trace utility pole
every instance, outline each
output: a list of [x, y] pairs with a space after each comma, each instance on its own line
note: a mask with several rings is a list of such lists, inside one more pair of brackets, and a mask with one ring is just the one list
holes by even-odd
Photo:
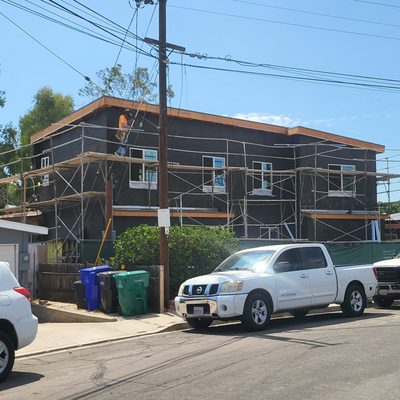
[[[145, 38], [144, 41], [149, 44], [158, 45], [159, 69], [159, 137], [158, 152], [159, 156], [158, 175], [159, 207], [158, 220], [160, 230], [160, 240], [159, 244], [160, 256], [160, 265], [164, 267], [164, 306], [168, 308], [170, 283], [169, 276], [169, 263], [168, 234], [170, 216], [169, 211], [168, 189], [167, 140], [168, 135], [167, 130], [167, 66], [168, 60], [166, 52], [167, 48], [180, 51], [185, 53], [185, 48], [171, 44], [166, 42], [166, 4], [167, 0], [159, 0], [158, 4], [159, 8], [159, 39], [155, 40], [150, 38]], [[153, 0], [144, 0], [144, 4], [153, 4]], [[136, 0], [137, 5], [140, 6], [141, 0]]]
[[[166, 0], [159, 0], [159, 174], [158, 188], [159, 194], [159, 207], [161, 211], [169, 208], [168, 191], [167, 140], [167, 82], [166, 78], [167, 66], [166, 43]], [[164, 305], [168, 308], [169, 294], [169, 258], [168, 239], [165, 227], [160, 227], [160, 265], [164, 266]]]

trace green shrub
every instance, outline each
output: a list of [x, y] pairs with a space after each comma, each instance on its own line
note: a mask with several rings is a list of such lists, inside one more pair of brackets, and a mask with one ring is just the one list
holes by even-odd
[[[209, 273], [222, 261], [231, 254], [239, 249], [239, 242], [229, 229], [197, 227], [184, 227], [172, 226], [168, 235], [170, 263], [170, 295], [175, 295], [181, 283], [188, 278]], [[128, 229], [117, 238], [114, 244], [115, 254], [113, 261], [114, 267], [119, 268], [124, 265], [159, 265], [159, 228], [154, 226], [141, 225]]]

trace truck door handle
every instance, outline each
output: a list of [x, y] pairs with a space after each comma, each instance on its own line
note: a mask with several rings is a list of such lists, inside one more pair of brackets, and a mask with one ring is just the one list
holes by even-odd
[[327, 272], [326, 270], [326, 275], [332, 275], [333, 273], [333, 271], [329, 270]]
[[308, 277], [309, 275], [304, 273], [299, 276], [304, 279]]

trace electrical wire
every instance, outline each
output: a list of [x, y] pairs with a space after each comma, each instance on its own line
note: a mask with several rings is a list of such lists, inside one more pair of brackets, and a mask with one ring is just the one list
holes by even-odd
[[346, 34], [381, 39], [400, 41], [400, 37], [367, 33], [358, 32], [354, 31], [337, 29], [304, 24], [281, 21], [270, 19], [257, 17], [253, 17], [229, 13], [224, 12], [212, 11], [187, 7], [173, 5], [169, 5], [169, 7], [195, 12], [222, 16], [255, 21], [297, 27], [330, 32]]
[[357, 22], [382, 26], [394, 27], [395, 28], [400, 28], [400, 25], [368, 20], [353, 18], [349, 17], [330, 14], [316, 12], [303, 10], [284, 7], [265, 4], [252, 1], [240, 0], [231, 0], [233, 2], [263, 7], [275, 9], [292, 12], [304, 14], [311, 15], [326, 17], [336, 19], [345, 20], [353, 22]]
[[209, 66], [204, 66], [192, 64], [175, 62], [171, 62], [168, 64], [175, 65], [184, 66], [197, 69], [218, 71], [223, 72], [229, 72], [248, 75], [269, 77], [290, 80], [304, 81], [321, 84], [326, 84], [344, 86], [348, 86], [371, 90], [378, 90], [385, 91], [396, 92], [400, 90], [400, 86], [390, 85], [384, 85], [364, 83], [354, 82], [335, 79], [323, 79], [277, 74], [268, 73], [243, 70], [235, 69], [224, 68]]

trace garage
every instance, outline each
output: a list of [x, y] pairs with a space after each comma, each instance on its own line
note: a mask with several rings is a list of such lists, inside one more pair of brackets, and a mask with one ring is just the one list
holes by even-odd
[[9, 263], [12, 271], [23, 287], [31, 288], [33, 284], [33, 277], [32, 273], [29, 273], [30, 267], [29, 245], [34, 242], [41, 239], [44, 236], [48, 234], [48, 228], [35, 225], [0, 219], [0, 261], [5, 261]]
[[4, 261], [9, 263], [10, 265], [11, 270], [16, 277], [18, 278], [18, 273], [17, 269], [18, 261], [18, 244], [1, 244], [0, 242], [0, 261]]

